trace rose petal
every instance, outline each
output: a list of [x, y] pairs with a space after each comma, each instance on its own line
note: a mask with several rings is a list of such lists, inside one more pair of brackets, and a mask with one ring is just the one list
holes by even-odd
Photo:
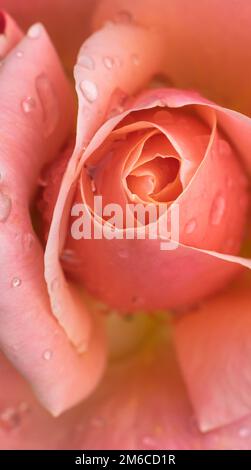
[[[135, 2], [134, 0], [103, 0], [98, 3], [99, 7], [94, 16], [95, 27], [100, 27], [104, 21], [118, 19], [122, 12], [126, 12], [128, 17], [133, 21], [159, 28], [163, 36], [162, 43], [166, 50], [166, 59], [163, 63], [162, 71], [176, 88], [187, 88], [199, 90], [201, 94], [207, 96], [214, 101], [230, 108], [238, 109], [242, 112], [250, 114], [250, 105], [251, 51], [247, 45], [250, 41], [250, 25], [251, 11], [250, 4], [244, 0], [237, 2], [219, 2], [215, 0], [208, 2], [204, 0], [187, 4], [186, 0], [178, 0], [174, 2], [166, 0], [148, 0]], [[226, 31], [223, 37], [221, 31]]]
[[[104, 379], [96, 391], [88, 400], [56, 419], [51, 417], [44, 409], [39, 406], [26, 383], [1, 355], [0, 361], [1, 375], [0, 400], [0, 448], [6, 449], [141, 449], [246, 449], [250, 449], [251, 441], [251, 420], [250, 416], [232, 425], [207, 433], [201, 433], [197, 428], [193, 413], [171, 345], [166, 335], [167, 325], [163, 322], [161, 335], [157, 332], [145, 345], [128, 356], [111, 364]], [[124, 329], [122, 319], [119, 325], [120, 334]]]
[[[0, 168], [0, 239], [0, 253], [2, 269], [0, 278], [1, 290], [0, 340], [2, 349], [17, 368], [32, 385], [42, 403], [55, 414], [72, 405], [92, 389], [102, 372], [105, 358], [101, 329], [98, 325], [86, 355], [78, 355], [70, 343], [66, 334], [52, 316], [48, 300], [48, 295], [44, 279], [43, 251], [34, 233], [28, 209], [37, 183], [40, 170], [43, 165], [57, 155], [72, 128], [73, 112], [73, 102], [71, 92], [55, 52], [42, 25], [34, 25], [27, 35], [7, 57], [1, 71], [0, 83], [1, 105], [1, 128], [5, 138], [1, 143]], [[82, 311], [83, 307], [78, 298], [79, 294], [74, 292], [74, 301], [78, 309]], [[16, 54], [20, 49], [24, 53], [21, 59]], [[53, 279], [56, 290], [57, 280]]]
[[0, 11], [0, 58], [2, 58], [16, 45], [23, 35], [20, 29], [13, 19], [4, 11]]
[[234, 288], [197, 307], [196, 311], [181, 317], [175, 324], [175, 344], [184, 377], [200, 428], [204, 432], [240, 419], [242, 417], [250, 414], [251, 407], [250, 390], [250, 348], [249, 329], [251, 321], [250, 310], [251, 306], [250, 291], [250, 275], [245, 282], [241, 282]]

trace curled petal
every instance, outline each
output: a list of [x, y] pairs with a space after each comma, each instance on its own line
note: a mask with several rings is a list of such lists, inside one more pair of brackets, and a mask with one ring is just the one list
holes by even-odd
[[[78, 355], [65, 333], [51, 313], [44, 275], [43, 250], [34, 232], [29, 212], [42, 166], [50, 161], [57, 155], [72, 129], [73, 111], [73, 101], [70, 89], [54, 49], [42, 25], [37, 24], [30, 29], [27, 36], [9, 53], [1, 70], [0, 84], [1, 106], [1, 128], [5, 138], [1, 140], [0, 165], [0, 251], [1, 265], [5, 267], [0, 276], [1, 295], [0, 306], [0, 340], [1, 348], [16, 367], [30, 383], [41, 401], [52, 413], [57, 414], [75, 403], [91, 390], [103, 370], [104, 356], [101, 327], [97, 326], [86, 355]], [[82, 309], [77, 293], [74, 292], [74, 302]], [[22, 57], [17, 56], [17, 51], [22, 51]], [[54, 278], [54, 289], [58, 285]]]
[[174, 335], [175, 345], [182, 371], [200, 428], [204, 432], [230, 423], [250, 414], [251, 407], [250, 394], [250, 325], [251, 321], [250, 310], [251, 306], [250, 293], [250, 276], [232, 289], [197, 307], [196, 311], [183, 316], [176, 321]]

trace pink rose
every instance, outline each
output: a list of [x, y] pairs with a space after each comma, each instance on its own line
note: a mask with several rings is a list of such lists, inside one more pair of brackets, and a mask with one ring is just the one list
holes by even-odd
[[[251, 412], [249, 359], [250, 261], [248, 257], [251, 147], [249, 50], [246, 46], [251, 12], [246, 4], [236, 7], [234, 1], [222, 6], [222, 15], [217, 2], [202, 2], [187, 6], [184, 2], [107, 0], [95, 6], [90, 2], [55, 1], [49, 8], [46, 2], [38, 2], [28, 11], [15, 1], [7, 0], [3, 5], [24, 29], [35, 20], [44, 21], [30, 27], [25, 35], [8, 13], [0, 14], [0, 52], [2, 63], [0, 74], [1, 114], [0, 195], [0, 249], [1, 269], [0, 329], [1, 361], [0, 426], [1, 448], [25, 448], [216, 449], [251, 448]], [[119, 206], [124, 214], [129, 203], [134, 208], [135, 204], [168, 210], [166, 219], [144, 219], [139, 229], [149, 236], [138, 239], [133, 217], [128, 223], [112, 214], [111, 204]], [[75, 127], [74, 92], [44, 27], [50, 31], [69, 75], [77, 52], [80, 47], [74, 73], [78, 102], [77, 123]], [[168, 232], [151, 239], [149, 232], [157, 228], [159, 220], [163, 220]], [[86, 238], [82, 236], [88, 224], [92, 234], [105, 232], [106, 236]], [[96, 203], [99, 196], [108, 211], [99, 215]], [[171, 213], [178, 206], [178, 230], [172, 230], [177, 219]], [[231, 19], [242, 16], [242, 28]], [[82, 204], [87, 210], [81, 217]]]

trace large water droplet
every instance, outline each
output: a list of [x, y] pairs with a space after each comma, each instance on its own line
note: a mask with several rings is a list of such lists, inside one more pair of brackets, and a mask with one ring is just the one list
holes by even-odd
[[192, 220], [189, 220], [185, 226], [185, 231], [188, 235], [189, 234], [193, 233], [196, 228], [197, 224], [197, 223], [195, 219], [190, 219]]
[[82, 80], [80, 84], [80, 88], [86, 100], [90, 102], [90, 103], [94, 102], [97, 99], [98, 95], [98, 91], [97, 87], [95, 83], [89, 80]]
[[5, 222], [6, 222], [10, 214], [12, 205], [11, 200], [8, 195], [5, 194], [0, 191], [0, 222], [4, 223]]
[[210, 217], [210, 221], [212, 225], [219, 225], [222, 219], [225, 212], [226, 205], [224, 197], [219, 193], [220, 194], [217, 194], [214, 200], [211, 208]]
[[58, 101], [57, 96], [49, 79], [47, 75], [43, 73], [36, 78], [36, 87], [39, 98], [41, 103], [43, 116], [44, 132], [45, 137], [49, 137], [54, 130], [58, 122], [59, 118], [59, 112]]
[[88, 70], [94, 70], [95, 68], [95, 63], [93, 58], [89, 56], [85, 55], [82, 55], [79, 59], [78, 64]]
[[32, 25], [29, 29], [27, 33], [27, 36], [32, 39], [38, 39], [40, 36], [42, 32], [42, 25], [39, 23], [35, 23], [37, 24]]
[[36, 103], [35, 99], [30, 96], [29, 96], [22, 100], [21, 105], [22, 109], [25, 114], [31, 113], [36, 107]]
[[51, 360], [53, 354], [51, 350], [49, 349], [48, 349], [44, 351], [42, 356], [44, 360], [48, 361]]
[[15, 287], [20, 287], [22, 283], [21, 279], [17, 277], [15, 277], [13, 278], [11, 283], [12, 287], [17, 288]]
[[106, 68], [108, 69], [112, 69], [113, 65], [114, 65], [114, 61], [113, 58], [112, 58], [108, 56], [104, 57], [103, 61]]

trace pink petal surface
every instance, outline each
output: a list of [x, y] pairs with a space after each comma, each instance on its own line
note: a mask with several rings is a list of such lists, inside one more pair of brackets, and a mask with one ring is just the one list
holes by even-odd
[[[84, 394], [88, 394], [102, 373], [105, 359], [101, 325], [96, 327], [86, 354], [79, 355], [70, 343], [66, 333], [59, 325], [51, 313], [43, 272], [43, 251], [33, 231], [28, 208], [36, 186], [41, 167], [58, 153], [72, 128], [73, 114], [72, 95], [55, 52], [45, 31], [41, 25], [35, 25], [17, 47], [9, 53], [1, 70], [0, 84], [1, 104], [1, 128], [5, 138], [1, 143], [0, 168], [1, 177], [0, 186], [0, 248], [1, 264], [5, 267], [0, 276], [1, 293], [0, 308], [0, 341], [2, 350], [30, 383], [44, 405], [56, 414], [82, 398]], [[74, 289], [72, 294], [77, 309], [83, 311], [83, 303], [78, 299], [79, 295]], [[22, 57], [17, 56], [18, 50], [22, 51]]]
[[250, 115], [251, 105], [250, 85], [251, 71], [251, 52], [249, 46], [251, 35], [250, 28], [251, 8], [250, 4], [244, 0], [234, 1], [203, 0], [189, 3], [185, 0], [137, 0], [101, 0], [98, 4], [99, 8], [95, 14], [94, 21], [95, 27], [99, 27], [105, 21], [118, 18], [121, 11], [127, 12], [127, 17], [142, 24], [154, 26], [160, 30], [163, 36], [162, 44], [165, 48], [165, 59], [162, 70], [175, 88], [187, 88], [196, 89], [214, 101], [227, 107], [237, 109]]
[[8, 53], [11, 48], [15, 46], [21, 38], [22, 37], [22, 33], [20, 29], [13, 19], [9, 16], [6, 12], [0, 11], [0, 59], [1, 59]]
[[[77, 91], [79, 98], [79, 108], [76, 146], [64, 176], [55, 208], [45, 253], [45, 275], [51, 299], [52, 310], [59, 320], [66, 328], [70, 339], [80, 351], [85, 347], [88, 340], [86, 336], [85, 317], [76, 307], [70, 293], [67, 289], [63, 271], [59, 260], [59, 256], [64, 244], [65, 233], [68, 229], [68, 216], [76, 178], [78, 162], [84, 150], [85, 146], [104, 118], [110, 103], [111, 94], [114, 89], [122, 86], [126, 93], [134, 91], [152, 75], [158, 67], [161, 59], [160, 55], [156, 54], [154, 62], [150, 61], [146, 51], [140, 63], [136, 65], [132, 59], [133, 55], [140, 49], [148, 51], [150, 47], [154, 49], [157, 40], [156, 33], [149, 34], [145, 29], [138, 27], [124, 27], [122, 31], [115, 26], [108, 25], [102, 30], [91, 37], [82, 47], [75, 70]], [[123, 63], [115, 67], [115, 71], [109, 69], [105, 66], [104, 59], [108, 53], [118, 55], [118, 59]], [[86, 57], [95, 62], [95, 67], [91, 66], [86, 67]], [[57, 289], [53, 289], [53, 280], [56, 276], [58, 280]], [[131, 74], [137, 68], [137, 79]], [[122, 47], [125, 41], [127, 45], [126, 50]], [[71, 317], [67, 314], [71, 310]]]
[[199, 424], [202, 431], [207, 431], [213, 428], [227, 424], [249, 414], [251, 409], [250, 394], [250, 326], [251, 318], [250, 277], [246, 281], [221, 294], [210, 301], [197, 307], [196, 311], [187, 314], [176, 321], [174, 337], [177, 352], [182, 371]]
[[[243, 120], [242, 116], [214, 105], [195, 94], [169, 89], [149, 91], [139, 97], [130, 111], [164, 105], [174, 108], [195, 105], [203, 116], [208, 118], [206, 111], [215, 112], [219, 129], [214, 131], [206, 154], [191, 182], [176, 202], [180, 202], [181, 222], [180, 246], [174, 251], [160, 251], [160, 240], [93, 240], [68, 240], [67, 247], [74, 250], [82, 261], [81, 268], [77, 268], [76, 277], [82, 280], [91, 292], [109, 304], [124, 311], [133, 310], [178, 307], [185, 304], [194, 302], [222, 288], [240, 269], [240, 265], [250, 266], [250, 261], [227, 255], [238, 254], [244, 231], [248, 201], [247, 182], [241, 167], [249, 160], [250, 119], [246, 117], [245, 126], [241, 127]], [[127, 111], [121, 115], [106, 122], [98, 131], [81, 159], [79, 166], [86, 162], [92, 164], [92, 157], [88, 158], [110, 133], [118, 122], [130, 112]], [[227, 131], [226, 121], [233, 122], [242, 129], [242, 139], [239, 153], [234, 151], [221, 135], [221, 131]], [[192, 236], [186, 229], [191, 220], [195, 220], [198, 228]], [[82, 195], [77, 193], [75, 201], [80, 202], [85, 193], [85, 184]], [[234, 180], [230, 190], [226, 182], [230, 176]], [[217, 206], [219, 200], [224, 202], [223, 210]], [[112, 184], [108, 175], [108, 191]], [[237, 148], [241, 143], [233, 141]], [[113, 202], [117, 202], [115, 193]], [[137, 261], [135, 264], [135, 254], [137, 254]], [[226, 175], [226, 165], [229, 171]], [[237, 206], [236, 201], [243, 206]], [[111, 284], [115, 289], [110, 289]], [[199, 278], [201, 282], [197, 284]]]
[[[110, 366], [103, 380], [94, 394], [82, 404], [56, 419], [51, 417], [37, 402], [26, 383], [2, 356], [0, 361], [1, 373], [0, 404], [0, 448], [6, 449], [144, 449], [249, 449], [251, 444], [251, 423], [250, 416], [232, 425], [204, 434], [197, 429], [196, 424], [170, 341], [166, 335], [167, 325], [162, 324], [162, 335], [154, 337], [130, 356], [115, 360]], [[120, 328], [125, 329], [121, 323]]]

